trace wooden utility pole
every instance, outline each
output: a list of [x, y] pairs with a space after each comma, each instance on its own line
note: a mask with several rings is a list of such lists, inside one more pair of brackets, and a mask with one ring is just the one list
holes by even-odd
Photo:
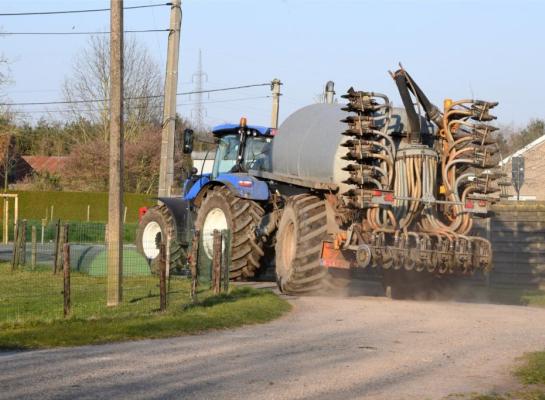
[[271, 83], [271, 87], [273, 98], [272, 110], [271, 121], [271, 128], [276, 129], [278, 128], [279, 110], [279, 98], [281, 95], [280, 91], [281, 81], [275, 78]]
[[174, 182], [174, 143], [176, 111], [176, 98], [178, 75], [179, 51], [182, 13], [181, 8], [181, 0], [173, 0], [171, 5], [170, 24], [170, 31], [168, 41], [167, 60], [164, 93], [164, 113], [162, 127], [161, 153], [158, 197], [166, 197], [170, 196], [172, 186]]
[[123, 199], [122, 195], [123, 185], [123, 0], [111, 0], [110, 59], [110, 127], [109, 192], [107, 244], [108, 261], [107, 284], [107, 306], [117, 306], [122, 298], [122, 217]]

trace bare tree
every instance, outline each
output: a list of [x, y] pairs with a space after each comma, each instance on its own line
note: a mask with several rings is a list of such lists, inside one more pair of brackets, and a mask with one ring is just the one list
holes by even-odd
[[[71, 75], [64, 80], [63, 91], [65, 101], [76, 102], [69, 105], [69, 117], [79, 125], [80, 129], [78, 141], [88, 141], [100, 135], [104, 140], [108, 140], [109, 126], [109, 118], [108, 101], [110, 80], [109, 75], [109, 38], [100, 36], [94, 36], [89, 39], [87, 47], [76, 57]], [[146, 48], [132, 39], [125, 41], [124, 50], [124, 87], [125, 109], [125, 137], [130, 140], [136, 137], [141, 130], [147, 126], [160, 123], [162, 112], [161, 106], [162, 80], [159, 68], [151, 58]]]
[[9, 181], [13, 178], [14, 170], [20, 158], [17, 138], [19, 131], [13, 122], [13, 117], [9, 112], [5, 111], [0, 114], [0, 175], [2, 178], [3, 192], [8, 190]]

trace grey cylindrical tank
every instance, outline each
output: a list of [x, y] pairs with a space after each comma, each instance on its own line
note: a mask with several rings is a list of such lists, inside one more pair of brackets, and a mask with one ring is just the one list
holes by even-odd
[[344, 148], [339, 149], [341, 141], [349, 139], [341, 134], [346, 128], [340, 121], [348, 114], [341, 110], [341, 106], [334, 104], [315, 104], [303, 108], [293, 113], [281, 124], [273, 141], [272, 152], [272, 172], [277, 174], [293, 176], [323, 183], [338, 183], [340, 177], [335, 177], [340, 172], [346, 173], [340, 169], [348, 163], [339, 158], [348, 151]]
[[[347, 125], [340, 121], [350, 114], [340, 109], [344, 105], [336, 104], [314, 104], [302, 108], [290, 115], [280, 126], [277, 134], [273, 141], [272, 154], [272, 173], [296, 177], [315, 182], [334, 184], [338, 185], [342, 191], [349, 188], [343, 183], [348, 177], [348, 172], [342, 170], [349, 162], [341, 159], [347, 152], [347, 148], [339, 145], [351, 138], [342, 134], [346, 129]], [[389, 132], [404, 132], [407, 125], [405, 111], [394, 107]], [[432, 126], [422, 118], [423, 133], [428, 134], [433, 132]]]

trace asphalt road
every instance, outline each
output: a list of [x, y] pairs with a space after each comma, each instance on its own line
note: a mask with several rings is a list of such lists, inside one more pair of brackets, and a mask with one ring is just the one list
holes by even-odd
[[294, 312], [269, 324], [191, 336], [96, 346], [15, 353], [0, 353], [0, 399], [100, 399], [119, 398], [142, 399], [383, 399], [439, 399], [452, 393], [483, 392], [507, 389], [514, 384], [510, 371], [517, 357], [527, 351], [545, 349], [545, 310], [513, 306], [444, 302], [394, 301], [383, 298], [363, 297], [338, 298], [307, 297], [293, 300]]

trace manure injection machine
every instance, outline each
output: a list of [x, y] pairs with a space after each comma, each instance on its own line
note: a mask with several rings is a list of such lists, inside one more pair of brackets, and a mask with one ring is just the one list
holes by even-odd
[[[243, 118], [240, 124], [222, 125], [213, 129], [217, 147], [212, 173], [192, 176], [187, 180], [181, 197], [160, 198], [162, 205], [151, 208], [142, 218], [137, 237], [137, 246], [148, 259], [158, 258], [157, 244], [168, 230], [172, 238], [170, 259], [172, 267], [186, 263], [195, 231], [199, 231], [203, 257], [212, 258], [212, 232], [228, 228], [232, 234], [230, 276], [233, 280], [250, 278], [268, 265], [274, 265], [280, 291], [297, 294], [324, 289], [330, 269], [381, 268], [386, 284], [402, 283], [407, 270], [434, 278], [449, 275], [466, 275], [490, 269], [492, 260], [491, 243], [484, 238], [470, 235], [473, 218], [487, 216], [490, 205], [497, 200], [498, 180], [502, 175], [497, 166], [499, 160], [490, 111], [498, 103], [476, 100], [444, 101], [443, 111], [433, 105], [407, 72], [402, 68], [392, 74], [403, 104], [403, 108], [394, 108], [385, 94], [350, 89], [344, 96], [347, 104], [312, 104], [291, 114], [277, 130], [248, 124]], [[192, 136], [185, 136], [187, 150], [191, 148]]]

